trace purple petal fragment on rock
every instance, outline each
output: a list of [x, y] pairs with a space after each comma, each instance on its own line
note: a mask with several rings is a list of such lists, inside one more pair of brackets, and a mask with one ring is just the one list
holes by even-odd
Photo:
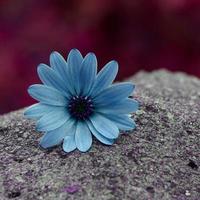
[[68, 186], [63, 189], [63, 192], [66, 192], [70, 194], [73, 194], [79, 191], [80, 190], [80, 186], [78, 185], [70, 185], [72, 186]]

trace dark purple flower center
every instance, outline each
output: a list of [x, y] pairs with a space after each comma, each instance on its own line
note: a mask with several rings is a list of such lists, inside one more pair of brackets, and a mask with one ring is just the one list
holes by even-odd
[[87, 117], [91, 116], [94, 110], [94, 106], [91, 99], [89, 97], [83, 96], [73, 96], [70, 101], [68, 105], [68, 109], [71, 116], [79, 120], [83, 120], [89, 118]]

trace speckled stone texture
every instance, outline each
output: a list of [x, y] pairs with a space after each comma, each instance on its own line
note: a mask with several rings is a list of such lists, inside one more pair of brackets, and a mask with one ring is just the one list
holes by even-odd
[[76, 151], [69, 154], [65, 154], [60, 147], [55, 148], [47, 151], [43, 150], [38, 147], [38, 141], [41, 134], [36, 132], [34, 124], [32, 121], [24, 119], [22, 114], [23, 110], [10, 113], [5, 115], [0, 118], [0, 200], [13, 199], [18, 199], [35, 200], [39, 199], [52, 200], [89, 200], [93, 199], [106, 200], [122, 200], [126, 199], [139, 200], [163, 199], [190, 200], [200, 200], [200, 143], [200, 80], [181, 73], [175, 74], [162, 70], [151, 73], [142, 72], [129, 79], [138, 85], [134, 97], [141, 103], [140, 110], [133, 117], [137, 124], [137, 129], [130, 133], [126, 133], [122, 134], [113, 146], [109, 147], [101, 144], [95, 140], [90, 152], [82, 153]]

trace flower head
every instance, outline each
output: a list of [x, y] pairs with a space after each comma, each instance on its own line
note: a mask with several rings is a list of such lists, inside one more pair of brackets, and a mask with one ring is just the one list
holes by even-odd
[[87, 151], [92, 145], [92, 135], [98, 140], [104, 144], [108, 145], [112, 145], [114, 141], [119, 135], [119, 130], [130, 130], [135, 128], [135, 123], [130, 117], [130, 113], [135, 112], [138, 108], [138, 102], [132, 99], [128, 98], [132, 93], [135, 86], [130, 82], [112, 84], [118, 72], [118, 65], [116, 61], [111, 61], [105, 65], [103, 69], [97, 74], [97, 60], [95, 54], [89, 53], [83, 58], [80, 52], [76, 49], [72, 49], [68, 55], [67, 62], [58, 52], [53, 52], [50, 56], [50, 67], [44, 64], [38, 65], [38, 75], [43, 84], [37, 84], [31, 85], [28, 89], [28, 94], [40, 102], [31, 106], [25, 111], [24, 115], [37, 120], [36, 129], [45, 133], [40, 141], [40, 145], [44, 148], [52, 147], [62, 143], [64, 152], [71, 152], [77, 148], [83, 152]]

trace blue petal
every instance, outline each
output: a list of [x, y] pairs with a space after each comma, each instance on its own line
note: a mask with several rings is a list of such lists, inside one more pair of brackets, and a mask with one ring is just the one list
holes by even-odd
[[110, 139], [114, 139], [118, 137], [119, 135], [119, 129], [117, 127], [112, 121], [105, 117], [97, 113], [94, 114], [94, 115], [90, 117], [90, 120], [95, 128], [99, 133], [105, 137]]
[[73, 49], [69, 52], [67, 60], [68, 65], [72, 67], [79, 68], [82, 62], [83, 58], [79, 50], [77, 49]]
[[42, 137], [40, 141], [40, 145], [44, 148], [49, 148], [60, 144], [62, 141], [64, 137], [64, 135], [61, 135], [64, 133], [60, 132], [57, 128], [56, 130], [49, 132], [48, 132]]
[[77, 121], [77, 126], [75, 136], [75, 142], [77, 147], [80, 151], [85, 152], [91, 147], [92, 143], [92, 136], [90, 131], [89, 128], [88, 128], [86, 123], [79, 121], [78, 123]]
[[58, 128], [52, 131], [47, 132], [41, 139], [40, 144], [43, 148], [47, 148], [52, 147], [61, 143], [65, 136], [66, 136], [69, 130], [69, 133], [74, 123], [70, 120], [67, 121], [67, 122]]
[[42, 103], [50, 105], [61, 106], [66, 106], [68, 102], [66, 97], [63, 96], [62, 93], [55, 89], [48, 86], [43, 85], [39, 84], [33, 84], [35, 85], [31, 85], [28, 89], [28, 93], [35, 99], [42, 102]]
[[33, 118], [38, 119], [44, 115], [45, 114], [53, 110], [55, 110], [59, 107], [46, 105], [39, 103], [37, 103], [27, 108], [24, 112], [24, 116], [28, 118]]
[[51, 53], [50, 58], [50, 64], [51, 66], [57, 73], [58, 74], [63, 78], [64, 81], [66, 77], [65, 76], [67, 72], [67, 62], [65, 60], [58, 52], [55, 51]]
[[66, 84], [55, 71], [46, 65], [44, 64], [40, 64], [37, 69], [39, 77], [40, 77], [40, 79], [45, 85], [50, 86], [60, 91], [64, 94], [65, 94], [65, 96], [69, 98], [70, 96], [70, 92], [69, 94], [68, 88]]
[[68, 65], [69, 69], [69, 72], [70, 76], [69, 76], [71, 83], [73, 86], [77, 95], [79, 95], [80, 91], [80, 84], [79, 79], [81, 67], [81, 64], [83, 60], [83, 58], [80, 52], [76, 49], [72, 49], [69, 54], [67, 60]]
[[80, 76], [81, 92], [82, 95], [87, 95], [88, 91], [90, 90], [92, 85], [93, 85], [97, 71], [97, 61], [96, 57], [94, 53], [88, 53], [85, 57], [82, 63]]
[[114, 141], [113, 139], [109, 139], [100, 134], [94, 127], [90, 121], [87, 121], [88, 126], [93, 135], [95, 136], [97, 140], [98, 140], [102, 143], [107, 145], [111, 145], [115, 142]]
[[73, 135], [68, 135], [70, 136], [66, 136], [64, 139], [63, 146], [63, 150], [66, 152], [70, 152], [76, 149], [75, 136]]
[[116, 103], [103, 106], [97, 108], [97, 111], [101, 113], [114, 114], [128, 114], [134, 112], [136, 112], [137, 111], [139, 107], [139, 103], [136, 101], [132, 99], [128, 98], [126, 98], [119, 102], [116, 102]]
[[109, 86], [114, 80], [117, 74], [118, 70], [118, 63], [115, 61], [111, 61], [105, 65], [103, 69], [99, 72], [97, 76], [94, 84], [91, 91], [91, 95], [94, 96]]
[[132, 119], [127, 115], [117, 115], [107, 114], [106, 117], [107, 117], [116, 124], [119, 129], [122, 130], [133, 130], [136, 126], [136, 125], [133, 119]]
[[36, 128], [39, 131], [50, 131], [55, 129], [63, 125], [70, 117], [66, 109], [61, 107], [55, 111], [51, 111], [43, 116], [43, 117], [39, 119], [37, 123]]
[[71, 94], [76, 95], [75, 90], [73, 86], [72, 80], [70, 72], [70, 68], [64, 58], [57, 52], [53, 52], [50, 56], [50, 64], [55, 71], [61, 78], [65, 83], [65, 84], [70, 92]]
[[123, 99], [128, 97], [133, 91], [135, 86], [131, 83], [117, 83], [119, 84], [115, 84], [107, 88], [100, 93], [94, 99], [95, 104], [97, 104], [97, 106], [102, 105], [112, 104], [116, 102], [121, 101]]

